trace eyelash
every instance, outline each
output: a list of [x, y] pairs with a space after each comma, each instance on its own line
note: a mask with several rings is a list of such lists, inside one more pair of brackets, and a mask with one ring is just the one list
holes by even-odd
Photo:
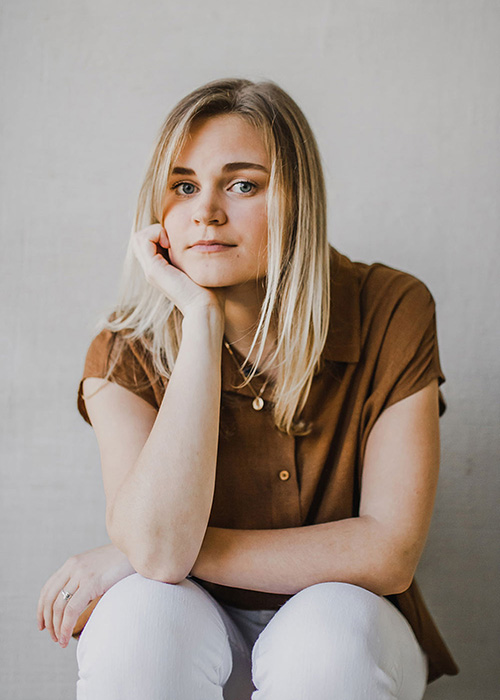
[[[232, 184], [231, 187], [238, 184], [247, 184], [252, 186], [253, 190], [246, 192], [240, 192], [239, 194], [245, 195], [249, 195], [257, 189], [257, 185], [247, 180], [240, 180]], [[185, 181], [181, 181], [172, 185], [171, 189], [176, 191], [183, 185], [188, 184], [194, 186], [193, 184]], [[180, 193], [180, 194], [175, 193], [180, 197], [189, 197], [192, 193], [188, 194], [184, 194]]]

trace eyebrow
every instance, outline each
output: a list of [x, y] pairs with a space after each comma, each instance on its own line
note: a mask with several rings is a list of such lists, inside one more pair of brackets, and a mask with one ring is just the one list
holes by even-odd
[[[224, 173], [238, 171], [236, 170], [250, 169], [262, 171], [268, 174], [268, 170], [262, 165], [254, 163], [248, 162], [231, 162], [233, 163], [228, 163], [223, 166], [222, 170]], [[172, 171], [172, 174], [187, 175], [195, 175], [195, 171], [191, 169], [179, 166], [175, 166]]]

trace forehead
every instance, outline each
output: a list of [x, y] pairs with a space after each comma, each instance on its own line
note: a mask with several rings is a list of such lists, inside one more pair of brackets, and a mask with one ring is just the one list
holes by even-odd
[[238, 115], [232, 114], [203, 117], [199, 117], [192, 125], [188, 133], [185, 143], [176, 160], [178, 164], [186, 165], [186, 160], [205, 160], [209, 158], [221, 162], [229, 162], [229, 160], [252, 161], [267, 165], [269, 160], [263, 137], [257, 128]]

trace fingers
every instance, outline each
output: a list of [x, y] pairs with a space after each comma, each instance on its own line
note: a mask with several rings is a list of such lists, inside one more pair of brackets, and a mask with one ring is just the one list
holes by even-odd
[[65, 567], [62, 567], [50, 577], [42, 588], [39, 599], [37, 609], [37, 618], [38, 626], [41, 631], [46, 627], [53, 640], [57, 642], [53, 627], [53, 622], [52, 607], [61, 590], [68, 581], [69, 577], [65, 570]]
[[172, 263], [171, 257], [167, 258], [159, 252], [159, 245], [165, 250], [171, 250], [168, 234], [161, 224], [154, 224], [134, 233], [132, 240], [132, 247], [134, 254], [142, 268], [147, 282], [159, 290], [179, 309], [184, 317], [188, 313], [190, 308], [212, 306], [223, 308], [219, 295], [208, 289], [199, 285], [185, 272], [179, 267]]
[[152, 284], [156, 284], [157, 275], [169, 266], [169, 261], [159, 252], [158, 245], [167, 250], [170, 246], [166, 232], [160, 224], [155, 224], [146, 228], [136, 232], [133, 239], [133, 250], [136, 257], [142, 268], [147, 280]]
[[165, 229], [159, 224], [155, 224], [146, 228], [136, 232], [134, 236], [134, 251], [146, 272], [147, 263], [156, 255], [160, 254], [158, 250], [158, 246], [165, 250], [170, 249], [170, 243]]
[[65, 600], [60, 590], [54, 601], [52, 607], [52, 622], [53, 632], [57, 641], [61, 642], [60, 633], [61, 622], [67, 608], [71, 603], [71, 610], [73, 606], [72, 602], [79, 589], [78, 588], [78, 581], [74, 579], [70, 579], [63, 587], [65, 591], [73, 594], [71, 598]]
[[[37, 615], [40, 630], [46, 628], [54, 642], [58, 642], [64, 649], [67, 645], [80, 614], [87, 608], [92, 599], [92, 594], [88, 585], [79, 585], [79, 579], [63, 576], [57, 572], [46, 584], [47, 588], [42, 589]], [[73, 594], [67, 601], [61, 593], [62, 589]]]
[[79, 587], [72, 597], [67, 602], [63, 609], [62, 615], [59, 619], [59, 626], [55, 622], [55, 627], [60, 645], [63, 649], [68, 644], [77, 621], [82, 612], [86, 609], [91, 601], [91, 598], [85, 588]]
[[160, 233], [160, 237], [159, 241], [161, 246], [162, 247], [166, 249], [170, 247], [170, 243], [165, 229], [162, 226]]
[[[149, 230], [153, 227], [147, 227], [149, 228], [135, 233], [133, 239], [133, 250], [136, 257], [145, 272], [149, 261], [157, 252], [157, 247], [154, 233]], [[154, 239], [151, 238], [151, 233], [153, 233]]]
[[[96, 604], [105, 592], [118, 581], [135, 572], [125, 555], [113, 545], [108, 544], [71, 557], [47, 581], [41, 591], [37, 608], [37, 621], [40, 630], [47, 629], [52, 639], [63, 647], [67, 646], [75, 628], [80, 632]], [[67, 599], [61, 594], [62, 589], [72, 595]], [[83, 623], [78, 621], [81, 616], [86, 619]], [[94, 601], [94, 606], [89, 606]]]
[[159, 224], [155, 224], [134, 233], [133, 242], [133, 251], [143, 270], [147, 282], [161, 291], [175, 303], [176, 288], [179, 284], [179, 278], [184, 279], [184, 274], [171, 264], [166, 256], [160, 252], [159, 247], [167, 251], [171, 246], [165, 229]]
[[169, 248], [170, 244], [165, 229], [159, 224], [154, 224], [134, 233], [134, 250], [137, 254], [144, 254], [140, 257], [152, 258], [157, 252], [157, 246], [159, 245], [164, 248]]
[[[47, 629], [53, 641], [60, 642], [60, 629], [63, 616], [68, 605], [73, 599], [75, 592], [80, 589], [78, 570], [77, 557], [72, 557], [48, 579], [41, 591], [37, 608], [37, 620], [39, 630]], [[61, 593], [62, 589], [74, 595], [66, 601]], [[85, 596], [83, 590], [77, 598], [77, 604], [80, 604], [81, 598]], [[70, 607], [70, 612], [74, 611], [74, 603]], [[69, 572], [75, 572], [74, 576]]]

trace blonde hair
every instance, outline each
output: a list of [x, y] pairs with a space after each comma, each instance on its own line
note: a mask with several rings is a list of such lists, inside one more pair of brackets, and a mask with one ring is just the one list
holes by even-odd
[[[270, 362], [278, 369], [272, 396], [274, 422], [281, 431], [296, 435], [307, 434], [312, 427], [300, 419], [326, 339], [330, 312], [330, 286], [329, 249], [326, 231], [326, 194], [319, 152], [315, 138], [303, 113], [290, 96], [273, 81], [253, 82], [246, 79], [228, 78], [210, 82], [189, 93], [171, 110], [162, 127], [139, 196], [132, 232], [163, 221], [163, 203], [170, 171], [196, 117], [237, 114], [261, 132], [272, 163], [267, 195], [268, 231], [268, 268], [265, 283], [265, 295], [253, 341], [244, 364], [256, 346], [257, 354], [252, 370], [238, 388], [247, 385], [256, 374], [270, 326], [277, 330], [277, 343]], [[132, 250], [131, 236], [125, 260], [118, 303], [113, 312], [99, 327], [120, 333], [121, 337], [140, 341], [151, 356], [157, 377], [170, 377], [179, 350], [182, 334], [182, 315], [174, 304], [148, 282]]]

